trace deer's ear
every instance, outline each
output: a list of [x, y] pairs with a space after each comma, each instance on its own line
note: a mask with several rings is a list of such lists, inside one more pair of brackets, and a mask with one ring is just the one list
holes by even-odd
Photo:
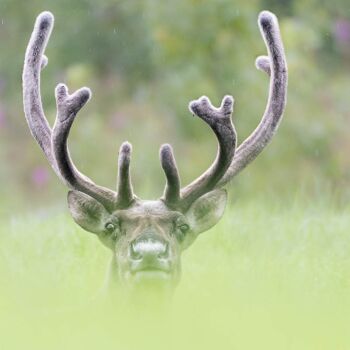
[[227, 192], [222, 189], [218, 189], [210, 192], [202, 196], [193, 203], [190, 208], [186, 214], [186, 216], [190, 224], [191, 230], [196, 234], [198, 234], [209, 229], [217, 223], [221, 218], [224, 212], [226, 206], [227, 198]]
[[96, 233], [100, 233], [103, 229], [103, 224], [107, 216], [108, 218], [108, 213], [104, 206], [96, 200], [88, 195], [78, 191], [69, 191], [67, 198], [68, 202], [68, 206], [74, 221], [84, 229], [91, 232]]

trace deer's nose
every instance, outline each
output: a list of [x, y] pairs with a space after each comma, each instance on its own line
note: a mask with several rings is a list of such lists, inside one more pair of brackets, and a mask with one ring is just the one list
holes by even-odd
[[161, 238], [153, 235], [144, 235], [131, 242], [130, 247], [130, 256], [131, 260], [136, 261], [141, 261], [144, 263], [149, 263], [150, 265], [159, 261], [159, 260], [163, 260], [169, 258], [169, 247], [167, 242]]

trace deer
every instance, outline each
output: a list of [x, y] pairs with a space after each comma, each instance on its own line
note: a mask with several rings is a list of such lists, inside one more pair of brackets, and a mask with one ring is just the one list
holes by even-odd
[[55, 90], [57, 113], [53, 127], [50, 126], [44, 112], [40, 92], [40, 74], [49, 61], [44, 54], [54, 23], [54, 15], [46, 10], [38, 16], [25, 54], [23, 73], [23, 92], [24, 112], [31, 134], [39, 145], [53, 170], [61, 181], [69, 188], [67, 198], [69, 211], [75, 222], [84, 230], [94, 234], [112, 253], [110, 279], [128, 289], [136, 288], [148, 283], [169, 286], [172, 290], [179, 284], [181, 273], [181, 255], [196, 239], [199, 235], [213, 227], [223, 216], [227, 201], [227, 192], [224, 187], [242, 170], [257, 157], [269, 143], [279, 127], [284, 111], [286, 103], [288, 72], [286, 60], [277, 17], [269, 11], [262, 11], [258, 18], [258, 24], [268, 52], [268, 56], [259, 56], [255, 62], [257, 69], [264, 71], [269, 77], [269, 92], [266, 108], [260, 122], [254, 131], [237, 147], [237, 135], [232, 121], [233, 105], [234, 101], [232, 96], [226, 95], [222, 100], [220, 107], [214, 107], [207, 96], [203, 96], [189, 103], [189, 111], [208, 125], [214, 133], [218, 143], [217, 155], [209, 168], [187, 186], [182, 187], [172, 147], [168, 144], [163, 144], [160, 148], [160, 162], [166, 179], [164, 192], [160, 199], [152, 200], [144, 200], [136, 196], [133, 190], [130, 172], [130, 166], [132, 146], [129, 142], [124, 142], [119, 149], [116, 191], [98, 185], [78, 170], [70, 155], [67, 142], [72, 125], [78, 113], [91, 98], [90, 88], [84, 87], [70, 94], [66, 85], [58, 84]]

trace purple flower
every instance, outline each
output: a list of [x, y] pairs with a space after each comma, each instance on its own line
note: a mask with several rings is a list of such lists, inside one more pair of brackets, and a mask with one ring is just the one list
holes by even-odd
[[350, 46], [350, 21], [346, 19], [340, 19], [342, 18], [335, 20], [334, 31], [334, 36], [335, 38], [338, 43], [344, 45], [349, 44]]
[[6, 122], [6, 116], [4, 110], [0, 108], [0, 129], [1, 129], [5, 128]]
[[32, 172], [32, 176], [31, 176], [33, 184], [37, 187], [42, 188], [40, 187], [44, 187], [47, 185], [49, 178], [49, 174], [46, 168], [44, 168], [39, 166], [35, 168], [34, 168]]

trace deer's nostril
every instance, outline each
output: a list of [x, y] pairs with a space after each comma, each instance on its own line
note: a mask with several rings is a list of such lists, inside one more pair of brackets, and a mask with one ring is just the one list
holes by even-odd
[[163, 248], [162, 251], [159, 251], [157, 257], [160, 259], [167, 259], [169, 256], [169, 247], [167, 243]]
[[145, 237], [143, 236], [132, 242], [129, 249], [130, 255], [129, 255], [131, 260], [147, 263], [157, 263], [157, 260], [164, 260], [169, 258], [169, 247], [168, 243], [154, 237]]
[[138, 250], [134, 248], [134, 244], [131, 244], [130, 249], [130, 255], [133, 260], [141, 260], [143, 258], [143, 254]]

